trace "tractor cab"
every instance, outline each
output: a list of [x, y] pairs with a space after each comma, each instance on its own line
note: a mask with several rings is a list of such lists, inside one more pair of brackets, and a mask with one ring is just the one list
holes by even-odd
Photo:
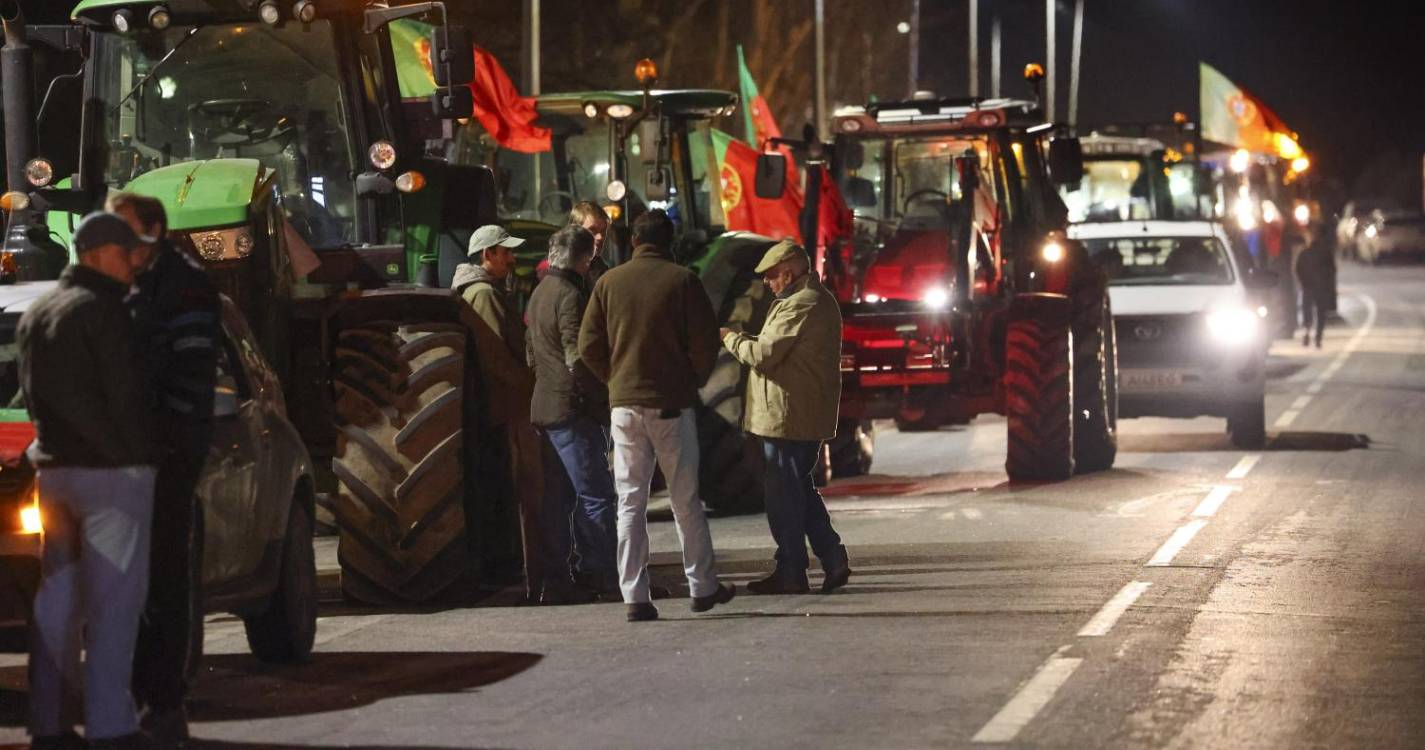
[[1060, 194], [1068, 208], [1070, 220], [1075, 223], [1156, 220], [1191, 220], [1207, 218], [1211, 207], [1206, 197], [1210, 188], [1198, 162], [1195, 126], [1180, 115], [1173, 125], [1116, 125], [1094, 128], [1081, 137], [1085, 173], [1080, 181], [1060, 187]]

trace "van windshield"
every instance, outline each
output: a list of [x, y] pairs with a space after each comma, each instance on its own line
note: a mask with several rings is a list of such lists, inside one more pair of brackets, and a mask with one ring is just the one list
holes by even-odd
[[1084, 244], [1094, 262], [1104, 270], [1112, 285], [1228, 285], [1235, 280], [1226, 247], [1215, 237], [1133, 237], [1084, 240]]

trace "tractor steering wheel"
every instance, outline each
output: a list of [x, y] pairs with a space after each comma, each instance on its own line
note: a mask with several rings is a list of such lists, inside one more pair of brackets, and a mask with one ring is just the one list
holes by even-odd
[[274, 104], [269, 100], [253, 98], [230, 98], [203, 101], [189, 106], [190, 120], [195, 116], [215, 124], [208, 136], [217, 146], [250, 146], [270, 140], [285, 130], [282, 118], [273, 112]]
[[[536, 206], [536, 214], [541, 217], [550, 212], [559, 213], [567, 213], [574, 205], [578, 200], [572, 193], [565, 191], [555, 191], [546, 194], [539, 200]], [[553, 199], [559, 199], [561, 198], [567, 200], [568, 208], [559, 208], [557, 204], [551, 204], [546, 210], [546, 205]]]
[[902, 214], [908, 213], [912, 203], [919, 202], [930, 202], [926, 199], [936, 196], [939, 200], [936, 205], [941, 209], [945, 208], [948, 203], [949, 194], [944, 191], [931, 188], [924, 188], [912, 192], [904, 199], [902, 207]]

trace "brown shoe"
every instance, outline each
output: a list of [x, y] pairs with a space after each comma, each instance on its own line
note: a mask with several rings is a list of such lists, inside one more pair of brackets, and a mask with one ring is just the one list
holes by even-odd
[[810, 589], [805, 573], [798, 575], [774, 571], [770, 576], [747, 584], [748, 590], [757, 595], [791, 595], [808, 593]]
[[728, 603], [735, 597], [736, 591], [735, 585], [724, 584], [720, 583], [717, 590], [712, 594], [702, 597], [693, 597], [691, 606], [691, 610], [695, 613], [701, 613], [709, 611], [718, 605]]
[[638, 622], [653, 621], [659, 619], [659, 613], [656, 607], [650, 602], [645, 602], [641, 603], [627, 604], [627, 622]]

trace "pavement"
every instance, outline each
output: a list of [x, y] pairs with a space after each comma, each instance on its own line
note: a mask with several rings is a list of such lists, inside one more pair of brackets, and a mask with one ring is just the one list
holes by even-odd
[[[1267, 408], [1270, 445], [1252, 452], [1233, 449], [1219, 420], [1125, 420], [1116, 469], [1058, 484], [1009, 485], [1003, 471], [1004, 422], [993, 417], [933, 433], [902, 434], [880, 425], [873, 476], [835, 482], [826, 492], [833, 520], [849, 548], [856, 574], [843, 592], [758, 598], [747, 593], [703, 616], [689, 613], [686, 599], [661, 600], [662, 621], [629, 625], [620, 604], [556, 607], [499, 606], [395, 612], [324, 603], [313, 661], [301, 666], [264, 666], [248, 655], [240, 621], [224, 615], [208, 618], [205, 661], [190, 707], [197, 747], [525, 748], [742, 747], [1425, 747], [1425, 525], [1425, 306], [1425, 267], [1370, 269], [1346, 265], [1341, 275], [1341, 323], [1329, 329], [1323, 351], [1282, 341], [1273, 349]], [[713, 520], [720, 571], [739, 586], [769, 571], [772, 546], [760, 515]], [[0, 656], [0, 742], [23, 742], [23, 657]], [[655, 579], [679, 585], [676, 533], [667, 519], [653, 522]], [[318, 541], [325, 590], [336, 591], [332, 543]]]

